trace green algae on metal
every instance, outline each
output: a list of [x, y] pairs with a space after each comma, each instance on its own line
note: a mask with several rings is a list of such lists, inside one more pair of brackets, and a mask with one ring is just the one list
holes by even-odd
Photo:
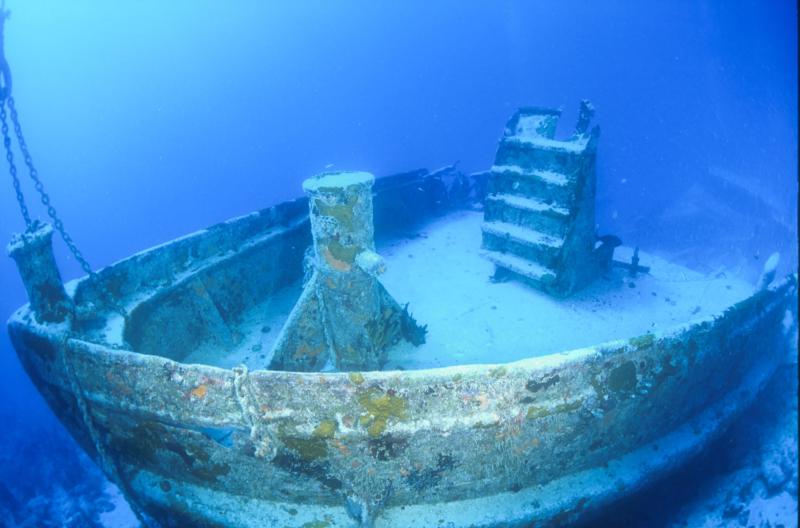
[[305, 523], [300, 527], [303, 528], [328, 528], [331, 526], [330, 522], [326, 521], [322, 521], [316, 520], [318, 521], [310, 521]]
[[364, 377], [362, 373], [353, 371], [348, 373], [348, 377], [351, 382], [356, 385], [360, 385], [364, 383]]
[[[346, 203], [333, 205], [325, 203], [324, 200], [316, 199], [315, 204], [321, 215], [335, 218], [346, 229], [350, 229], [353, 222], [353, 209], [358, 202], [358, 195], [352, 195], [347, 198]], [[319, 191], [332, 193], [341, 192], [340, 188], [320, 188]]]
[[337, 260], [349, 264], [353, 264], [357, 255], [362, 250], [355, 246], [350, 246], [344, 245], [337, 241], [334, 240], [329, 242], [327, 247], [331, 255]]
[[385, 430], [390, 419], [395, 419], [401, 421], [406, 420], [407, 417], [406, 412], [407, 404], [406, 400], [389, 392], [385, 394], [381, 395], [377, 389], [371, 389], [358, 395], [358, 403], [368, 412], [360, 418], [360, 423], [367, 426], [367, 431], [370, 437], [376, 437], [382, 434]]
[[291, 427], [287, 426], [281, 427], [279, 431], [279, 437], [286, 447], [296, 452], [304, 461], [311, 461], [324, 458], [328, 455], [328, 447], [327, 440], [333, 438], [337, 427], [336, 421], [331, 420], [325, 420], [315, 427], [310, 438], [303, 437]]
[[285, 436], [280, 438], [286, 447], [298, 453], [303, 460], [308, 461], [314, 460], [326, 457], [328, 453], [327, 442], [322, 438], [305, 438], [294, 436]]
[[336, 420], [325, 420], [318, 425], [314, 430], [312, 434], [313, 437], [316, 438], [328, 439], [333, 438], [338, 426]]

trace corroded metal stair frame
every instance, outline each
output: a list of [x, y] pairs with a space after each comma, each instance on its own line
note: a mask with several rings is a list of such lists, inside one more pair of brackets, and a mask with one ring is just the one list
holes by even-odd
[[587, 128], [595, 110], [585, 99], [581, 103], [578, 123], [572, 136], [565, 140], [554, 140], [556, 127], [561, 114], [560, 110], [540, 108], [523, 108], [517, 111], [508, 122], [489, 176], [482, 236], [487, 258], [496, 265], [495, 279], [516, 278], [554, 295], [566, 296], [586, 285], [612, 264], [614, 242], [598, 242], [595, 230], [596, 154], [599, 127]]

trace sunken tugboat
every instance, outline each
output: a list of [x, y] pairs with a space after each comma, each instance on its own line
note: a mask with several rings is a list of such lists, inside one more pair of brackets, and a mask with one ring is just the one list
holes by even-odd
[[52, 252], [50, 227], [35, 223], [9, 245], [31, 300], [11, 317], [8, 327], [18, 357], [45, 399], [79, 443], [122, 490], [146, 526], [431, 527], [548, 526], [577, 520], [692, 458], [752, 400], [782, 358], [795, 331], [796, 276], [773, 283], [774, 267], [767, 269], [757, 287], [724, 273], [711, 277], [620, 245], [614, 236], [597, 237], [594, 219], [596, 128], [589, 131], [592, 107], [584, 102], [575, 134], [566, 140], [554, 139], [558, 111], [523, 108], [509, 121], [490, 172], [467, 176], [452, 168], [432, 173], [424, 170], [378, 179], [361, 172], [324, 174], [303, 183], [308, 196], [244, 216], [150, 249], [63, 286]]

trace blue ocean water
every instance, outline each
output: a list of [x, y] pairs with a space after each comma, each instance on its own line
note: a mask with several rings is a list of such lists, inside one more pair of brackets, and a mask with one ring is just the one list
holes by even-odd
[[[136, 252], [224, 220], [301, 195], [301, 181], [326, 169], [364, 169], [381, 176], [424, 167], [434, 169], [457, 161], [465, 173], [489, 168], [506, 119], [521, 105], [564, 107], [564, 135], [577, 117], [578, 100], [591, 99], [602, 131], [598, 157], [597, 221], [602, 231], [698, 270], [737, 269], [754, 283], [768, 254], [781, 252], [780, 274], [797, 271], [797, 15], [795, 2], [719, 1], [673, 2], [641, 1], [361, 2], [155, 1], [9, 0], [4, 49], [14, 76], [14, 94], [28, 143], [51, 197], [72, 236], [96, 269]], [[114, 508], [103, 478], [52, 415], [22, 369], [4, 331], [0, 336], [0, 416], [6, 427], [0, 438], [0, 523], [24, 526], [101, 526], [101, 512]], [[698, 520], [686, 511], [707, 496], [696, 475], [679, 475], [678, 487], [691, 489], [668, 506], [651, 496], [622, 506], [602, 523], [648, 526]], [[0, 258], [0, 317], [4, 322], [27, 298], [12, 259]], [[0, 241], [24, 229], [9, 179], [0, 194]], [[54, 248], [64, 278], [73, 279], [83, 273], [58, 239]], [[775, 426], [774, 413], [755, 413], [751, 419], [766, 431], [797, 431], [796, 422]], [[766, 449], [765, 439], [787, 435], [765, 433], [746, 444], [732, 437], [742, 457]], [[794, 398], [791, 378], [762, 407], [771, 410]], [[784, 470], [796, 510], [797, 468]], [[45, 217], [27, 180], [23, 185], [35, 216]], [[707, 461], [723, 475], [735, 471], [712, 458]]]

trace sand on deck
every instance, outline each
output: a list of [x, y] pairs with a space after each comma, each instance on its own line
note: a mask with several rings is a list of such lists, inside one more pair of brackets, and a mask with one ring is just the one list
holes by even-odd
[[[459, 211], [430, 224], [414, 238], [397, 240], [378, 248], [387, 265], [387, 270], [380, 280], [399, 303], [409, 303], [409, 310], [418, 321], [428, 327], [427, 342], [419, 348], [403, 343], [390, 351], [386, 369], [418, 369], [477, 363], [500, 363], [565, 351], [608, 341], [633, 337], [652, 331], [662, 331], [721, 311], [751, 294], [754, 286], [726, 271], [707, 276], [640, 251], [640, 264], [651, 267], [650, 273], [630, 277], [625, 269], [617, 268], [587, 288], [565, 299], [557, 299], [516, 281], [497, 283], [490, 282], [495, 266], [481, 255], [481, 211]], [[244, 363], [251, 369], [265, 369], [271, 358], [271, 348], [301, 290], [300, 284], [282, 290], [267, 302], [250, 310], [239, 330], [246, 337], [233, 351], [199, 350], [185, 359], [186, 363], [205, 363], [228, 368]], [[616, 260], [630, 261], [631, 248], [619, 247], [615, 255]]]

